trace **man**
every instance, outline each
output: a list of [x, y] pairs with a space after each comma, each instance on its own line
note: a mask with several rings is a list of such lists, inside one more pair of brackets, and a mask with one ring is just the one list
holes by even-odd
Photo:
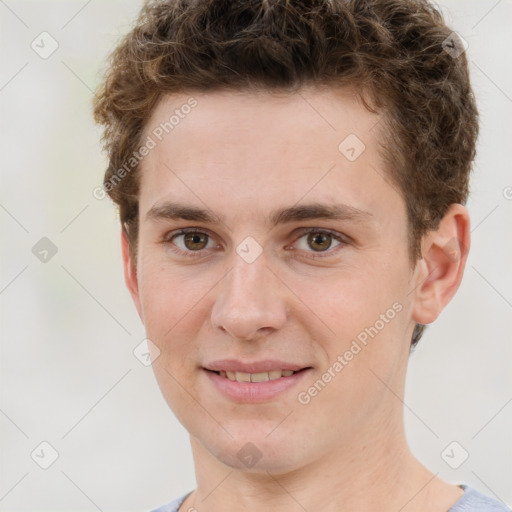
[[434, 321], [456, 292], [461, 281], [470, 243], [469, 215], [465, 205], [477, 131], [477, 115], [461, 43], [430, 4], [422, 1], [274, 1], [173, 0], [146, 3], [137, 24], [115, 51], [95, 105], [96, 119], [105, 126], [105, 141], [110, 160], [103, 187], [119, 206], [126, 282], [146, 330], [156, 376], [165, 399], [190, 436], [196, 471], [197, 489], [157, 510], [162, 511], [323, 511], [436, 512], [472, 510], [503, 511], [507, 507], [467, 487], [441, 481], [413, 457], [405, 439], [402, 401], [408, 357], [426, 325]]

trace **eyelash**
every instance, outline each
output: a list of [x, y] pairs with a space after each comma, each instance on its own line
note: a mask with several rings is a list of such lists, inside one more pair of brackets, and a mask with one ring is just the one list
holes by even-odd
[[[310, 255], [306, 257], [315, 259], [328, 257], [333, 255], [333, 251], [338, 250], [349, 243], [348, 237], [339, 233], [327, 229], [313, 228], [303, 228], [294, 243], [311, 233], [324, 234], [330, 234], [334, 240], [338, 241], [341, 244], [329, 250], [319, 252], [307, 251]], [[198, 233], [206, 235], [211, 239], [213, 239], [213, 235], [208, 230], [191, 227], [192, 228], [184, 228], [167, 234], [162, 241], [164, 244], [173, 246], [172, 250], [181, 256], [195, 258], [203, 256], [204, 249], [196, 251], [184, 251], [176, 246], [173, 242], [174, 239], [179, 236], [191, 233]]]

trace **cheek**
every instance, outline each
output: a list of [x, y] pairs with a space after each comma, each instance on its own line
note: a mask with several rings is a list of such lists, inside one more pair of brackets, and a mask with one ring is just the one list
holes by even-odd
[[201, 298], [205, 291], [193, 286], [190, 280], [183, 279], [160, 262], [146, 258], [139, 271], [139, 291], [144, 319], [146, 335], [156, 346], [159, 351], [159, 356], [153, 364], [153, 368], [159, 384], [166, 398], [170, 403], [175, 401], [174, 395], [180, 392], [178, 382], [183, 382], [189, 379], [188, 375], [195, 369], [196, 360], [190, 355], [197, 353], [196, 341], [199, 337], [198, 332], [203, 322], [198, 320], [198, 315], [204, 314], [204, 302]]
[[[334, 333], [316, 339], [326, 353], [317, 374], [299, 390], [302, 394], [296, 397], [308, 418], [318, 418], [318, 429], [327, 416], [331, 425], [340, 425], [348, 439], [356, 435], [369, 418], [381, 411], [391, 396], [384, 382], [392, 384], [399, 375], [404, 352], [401, 340], [406, 322], [406, 311], [400, 301], [394, 300], [397, 294], [387, 289], [366, 289], [362, 282], [349, 284], [348, 279], [343, 288], [337, 287], [328, 288], [325, 293], [312, 296], [324, 321]], [[347, 422], [347, 413], [351, 419]]]
[[166, 401], [177, 417], [183, 424], [187, 425], [191, 411], [197, 411], [196, 392], [196, 381], [199, 348], [198, 341], [201, 337], [200, 332], [205, 323], [209, 301], [205, 294], [215, 283], [208, 285], [207, 279], [196, 280], [154, 259], [146, 258], [140, 268], [139, 277], [139, 289], [145, 321], [146, 336], [158, 347], [159, 355], [152, 365], [157, 382]]
[[[313, 287], [310, 280], [295, 283], [297, 295], [304, 298], [311, 311], [300, 320], [324, 351], [326, 357], [322, 359], [320, 371], [330, 371], [331, 375], [326, 375], [326, 379], [337, 383], [328, 386], [332, 389], [338, 388], [342, 391], [350, 390], [349, 395], [340, 399], [344, 401], [361, 400], [375, 391], [375, 386], [381, 387], [372, 371], [385, 380], [389, 379], [395, 371], [404, 351], [404, 332], [408, 325], [407, 308], [407, 284], [404, 277], [390, 271], [384, 272], [375, 265], [373, 271], [368, 267], [359, 271], [352, 268], [329, 279], [316, 279]], [[320, 327], [311, 329], [315, 324]]]
[[188, 317], [197, 314], [195, 310], [205, 293], [213, 284], [209, 285], [207, 276], [201, 279], [194, 278], [191, 267], [180, 269], [173, 268], [160, 254], [143, 254], [141, 260], [138, 271], [139, 294], [142, 308], [144, 314], [146, 330], [154, 336], [156, 340], [165, 340], [180, 324], [188, 322]]
[[376, 323], [379, 331], [383, 329], [381, 314], [386, 327], [395, 319], [397, 310], [402, 303], [404, 295], [404, 290], [398, 279], [389, 272], [385, 273], [367, 268], [349, 268], [349, 269], [323, 276], [319, 275], [313, 278], [296, 279], [292, 286], [295, 294], [310, 310], [309, 318], [316, 316], [330, 336], [341, 341], [350, 338], [355, 338], [358, 334]]

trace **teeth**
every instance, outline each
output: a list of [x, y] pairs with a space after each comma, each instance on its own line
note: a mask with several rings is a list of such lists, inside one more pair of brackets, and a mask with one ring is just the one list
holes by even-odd
[[219, 371], [219, 376], [227, 378], [232, 381], [245, 382], [264, 382], [270, 380], [274, 380], [278, 379], [282, 377], [288, 377], [294, 374], [295, 372], [291, 370], [271, 370], [273, 371], [265, 372], [253, 373], [241, 372]]
[[250, 378], [251, 382], [261, 382], [268, 381], [269, 379], [269, 373], [267, 372], [263, 372], [259, 373], [255, 373], [250, 375]]
[[240, 372], [236, 372], [236, 380], [239, 382], [250, 382], [251, 380], [251, 375], [250, 373]]

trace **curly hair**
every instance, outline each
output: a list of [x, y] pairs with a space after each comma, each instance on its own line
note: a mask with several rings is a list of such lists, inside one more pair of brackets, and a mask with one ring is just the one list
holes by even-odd
[[[467, 61], [461, 41], [445, 23], [440, 12], [426, 0], [149, 0], [144, 5], [134, 27], [113, 51], [105, 76], [94, 100], [94, 119], [104, 126], [103, 142], [110, 161], [104, 179], [104, 189], [118, 206], [120, 219], [135, 258], [138, 232], [139, 163], [132, 158], [140, 145], [145, 126], [159, 100], [166, 94], [230, 90], [294, 92], [307, 85], [355, 88], [367, 109], [381, 115], [380, 142], [387, 174], [403, 195], [407, 208], [409, 228], [409, 249], [412, 265], [421, 255], [421, 239], [427, 231], [435, 229], [451, 203], [465, 204], [469, 190], [469, 178], [478, 132], [478, 114], [470, 83]], [[412, 337], [412, 347], [420, 338], [425, 326], [417, 324]], [[131, 159], [131, 169], [125, 165]]]

